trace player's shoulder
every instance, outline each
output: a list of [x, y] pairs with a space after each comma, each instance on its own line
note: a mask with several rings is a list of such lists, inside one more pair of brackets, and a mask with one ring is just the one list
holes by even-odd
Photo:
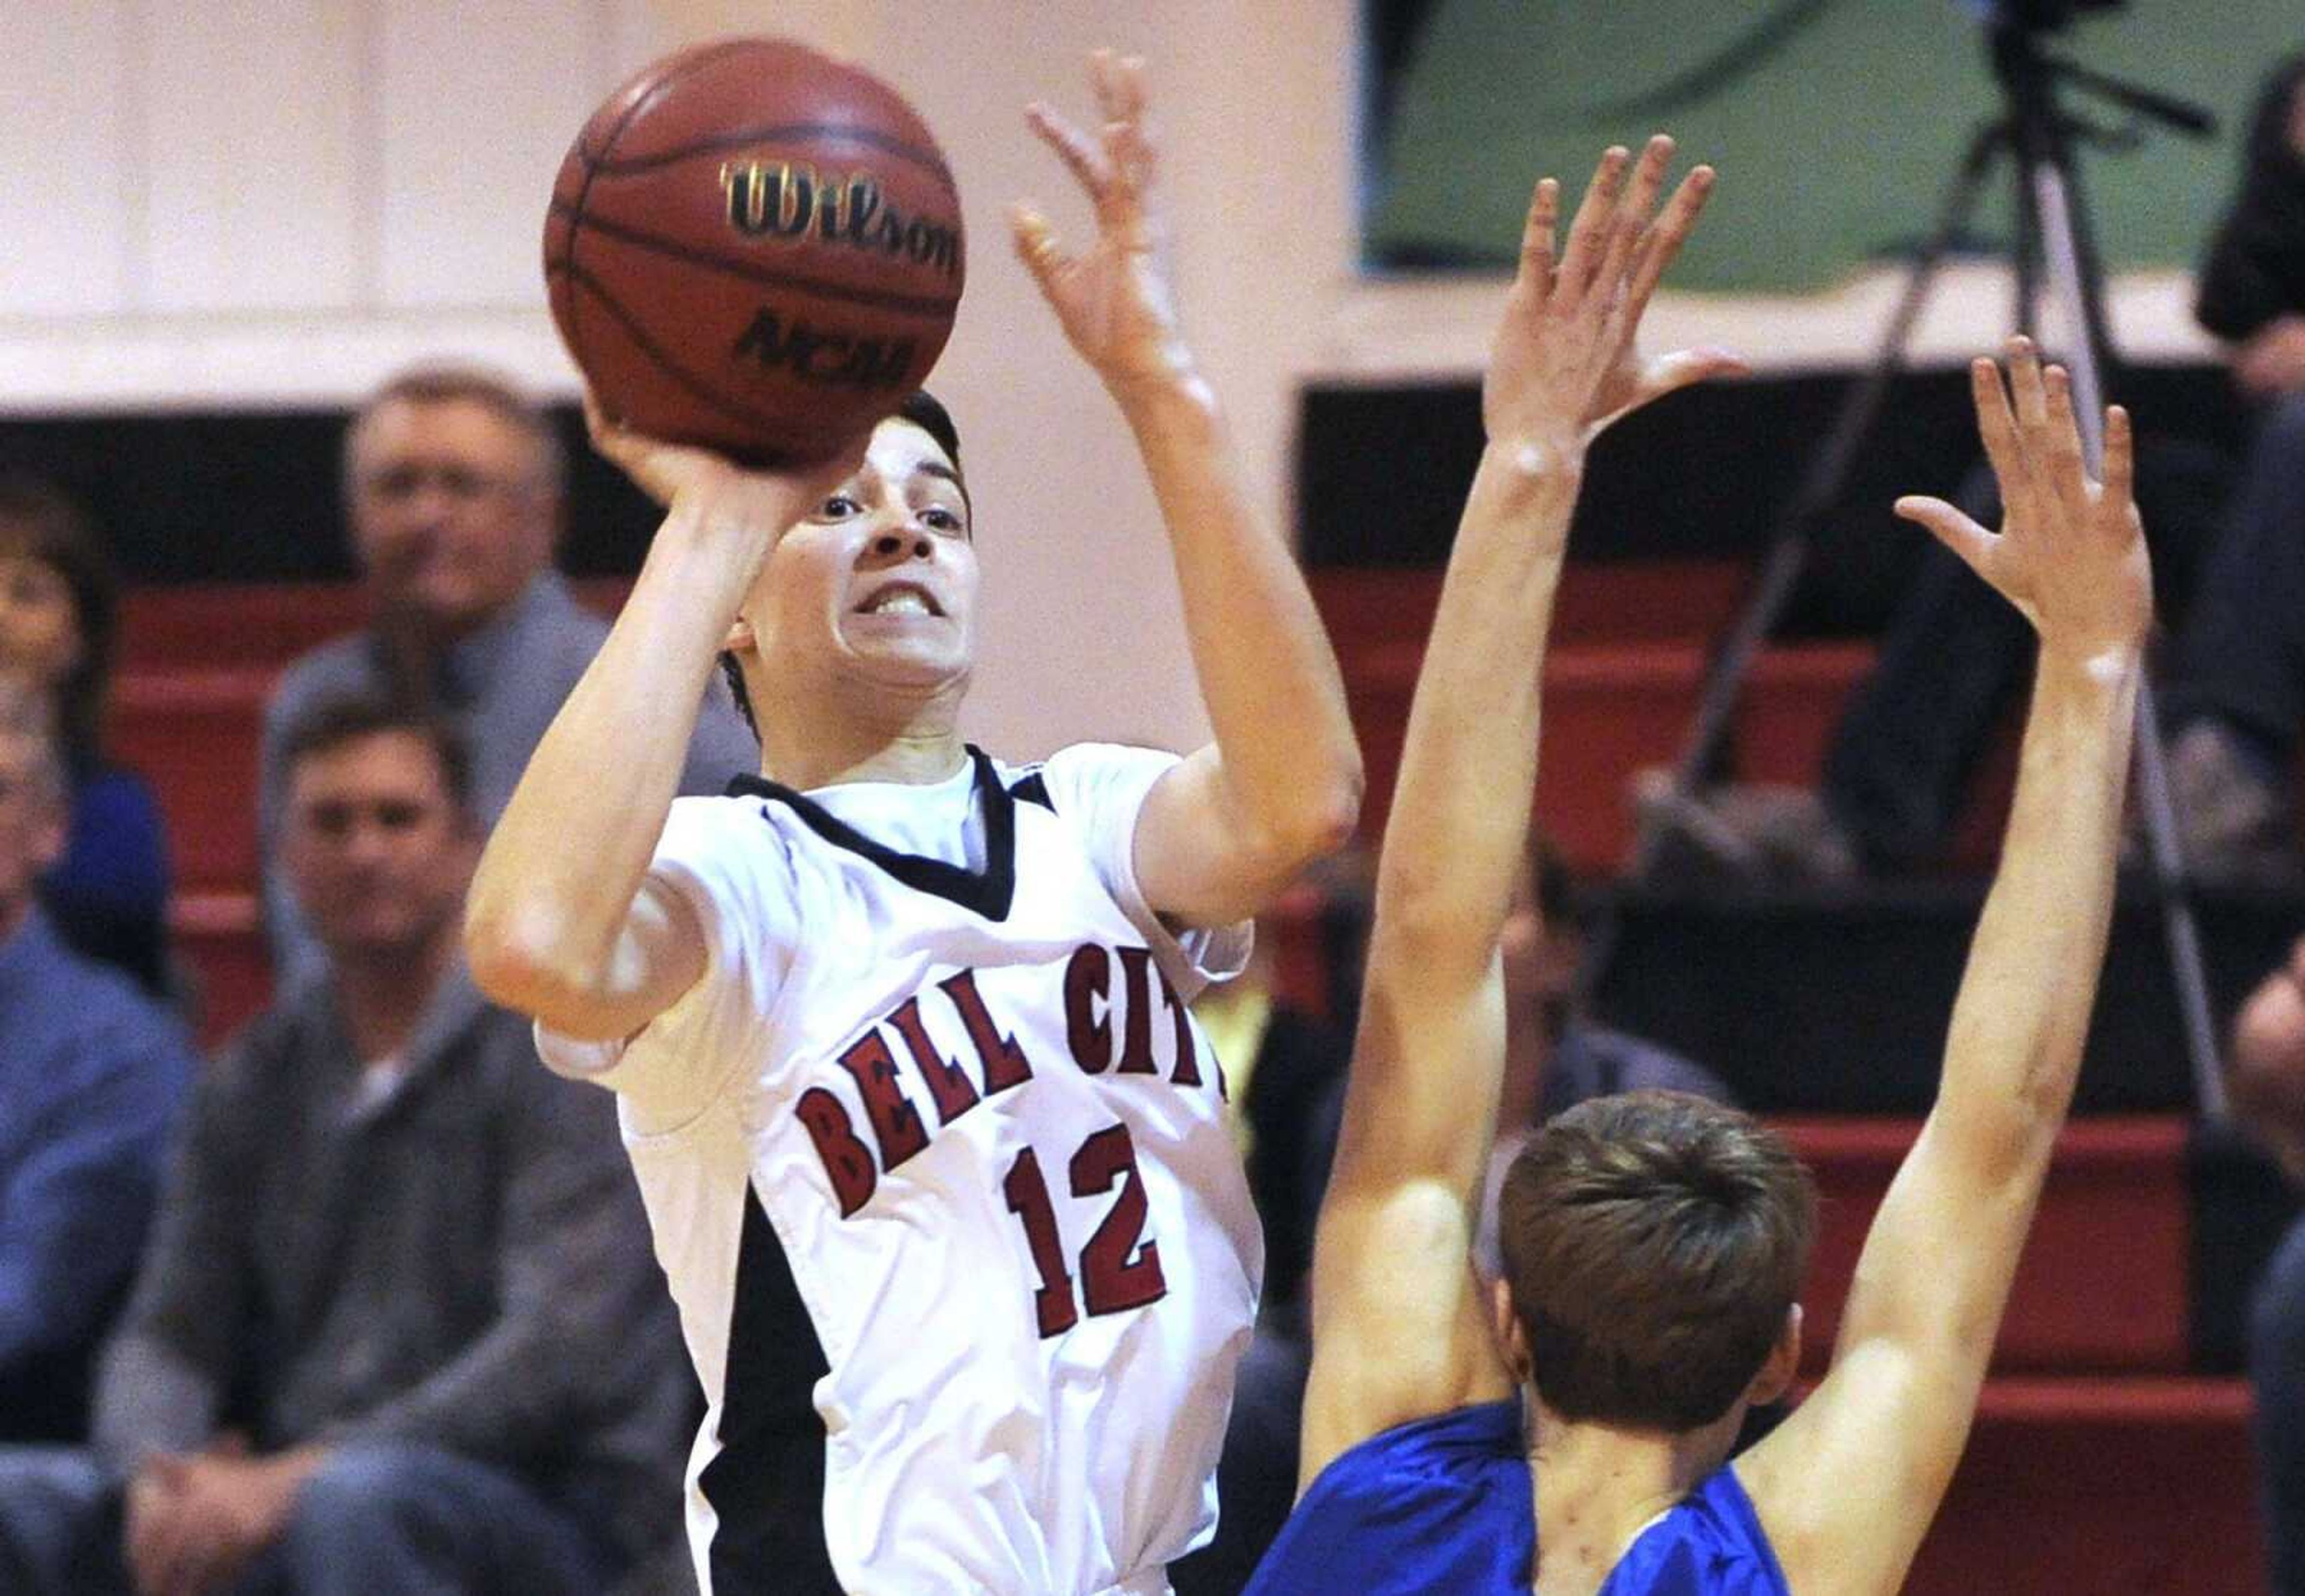
[[1060, 815], [1094, 809], [1117, 797], [1138, 802], [1155, 780], [1180, 761], [1180, 755], [1161, 749], [1109, 742], [1084, 742], [1068, 744], [1032, 765], [1013, 768], [994, 761], [1011, 794], [1040, 802]]
[[651, 860], [651, 873], [681, 887], [693, 899], [700, 891], [707, 899], [756, 898], [765, 892], [789, 895], [795, 882], [795, 851], [805, 845], [805, 828], [786, 824], [778, 806], [755, 795], [737, 794], [723, 796], [681, 796], [670, 804]]
[[1669, 1580], [1674, 1571], [1694, 1567], [1705, 1570], [1702, 1585], [1687, 1587], [1693, 1596], [1790, 1596], [1790, 1585], [1765, 1526], [1735, 1468], [1724, 1464], [1634, 1541], [1611, 1576], [1634, 1590], [1681, 1590]]
[[1531, 1490], [1517, 1403], [1505, 1401], [1470, 1405], [1392, 1426], [1340, 1454], [1307, 1488], [1248, 1588], [1248, 1596], [1287, 1596], [1350, 1587], [1370, 1596], [1441, 1590], [1475, 1593], [1525, 1592], [1535, 1549]]
[[779, 831], [776, 822], [776, 806], [756, 794], [732, 793], [723, 794], [676, 796], [669, 805], [660, 836], [659, 853], [687, 851], [705, 845], [774, 845]]

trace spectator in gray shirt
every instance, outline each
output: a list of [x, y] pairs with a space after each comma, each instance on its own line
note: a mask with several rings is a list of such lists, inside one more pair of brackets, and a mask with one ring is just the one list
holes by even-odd
[[98, 1375], [94, 1449], [0, 1451], [0, 1589], [24, 1596], [288, 1592], [311, 1596], [447, 1592], [598, 1592], [675, 1531], [693, 1388], [607, 1097], [537, 1067], [526, 1023], [483, 1003], [461, 968], [460, 910], [478, 848], [460, 743], [447, 725], [378, 701], [324, 702], [285, 737], [281, 861], [327, 957], [251, 1025], [200, 1082], [131, 1303]]
[[[290, 666], [266, 710], [259, 792], [266, 913], [276, 968], [291, 973], [309, 963], [317, 948], [281, 873], [276, 845], [284, 785], [283, 737], [313, 702], [347, 693], [384, 694], [446, 711], [463, 726], [472, 751], [473, 806], [484, 828], [494, 824], [543, 733], [607, 635], [607, 622], [580, 604], [551, 564], [564, 512], [565, 463], [558, 437], [545, 417], [507, 381], [478, 369], [447, 366], [413, 369], [387, 381], [357, 414], [344, 436], [344, 484], [354, 547], [374, 607], [369, 628], [322, 646]], [[759, 751], [722, 684], [714, 683], [692, 740], [681, 792], [718, 794], [731, 776], [757, 770]]]

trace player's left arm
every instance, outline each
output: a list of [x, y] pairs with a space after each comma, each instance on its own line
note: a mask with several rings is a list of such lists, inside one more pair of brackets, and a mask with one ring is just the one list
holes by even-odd
[[1637, 323], [1659, 277], [1694, 224], [1713, 177], [1700, 166], [1652, 220], [1673, 148], [1659, 137], [1635, 165], [1623, 149], [1603, 157], [1555, 267], [1555, 185], [1539, 185], [1484, 387], [1484, 450], [1458, 533], [1410, 714], [1399, 782], [1382, 853], [1362, 1012], [1334, 1170], [1320, 1218], [1314, 1275], [1314, 1358], [1303, 1413], [1300, 1487], [1341, 1452], [1388, 1427], [1509, 1393], [1513, 1383], [1494, 1347], [1469, 1258], [1502, 1076], [1505, 1017], [1499, 944], [1526, 838], [1536, 773], [1540, 686], [1545, 639], [1587, 446], [1612, 420], [1653, 397], [1736, 364], [1728, 355], [1692, 352], [1641, 362], [1632, 352]]
[[1139, 813], [1134, 847], [1137, 882], [1151, 908], [1191, 924], [1227, 923], [1260, 911], [1306, 864], [1345, 843], [1357, 821], [1363, 772], [1334, 655], [1289, 548], [1254, 507], [1219, 406], [1180, 332], [1170, 286], [1163, 220], [1153, 192], [1155, 153], [1146, 124], [1143, 63], [1098, 51], [1090, 66], [1104, 125], [1091, 139], [1039, 104], [1028, 108], [1030, 123], [1080, 182], [1096, 207], [1097, 239], [1078, 256], [1060, 248], [1045, 216], [1021, 204], [1013, 214], [1016, 248], [1073, 344], [1113, 395], [1135, 438], [1171, 541], [1190, 649], [1216, 739], [1158, 779]]

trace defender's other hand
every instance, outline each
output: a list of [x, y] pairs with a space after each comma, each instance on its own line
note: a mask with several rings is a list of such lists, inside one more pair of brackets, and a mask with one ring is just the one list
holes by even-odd
[[1166, 228], [1156, 190], [1157, 154], [1149, 124], [1143, 60], [1101, 48], [1090, 56], [1091, 78], [1103, 123], [1093, 139], [1040, 101], [1027, 106], [1025, 115], [1033, 131], [1059, 157], [1093, 203], [1098, 234], [1084, 252], [1071, 254], [1059, 242], [1050, 220], [1030, 201], [1019, 201], [1009, 213], [1016, 249], [1076, 349], [1118, 397], [1142, 384], [1174, 382], [1192, 376], [1192, 360], [1182, 340], [1171, 284]]
[[1973, 361], [1970, 375], [1980, 433], [2003, 496], [2003, 526], [1995, 535], [1944, 500], [1912, 495], [1896, 501], [1896, 513], [1926, 527], [2025, 615], [2047, 647], [2086, 656], [2136, 650], [2151, 625], [2153, 599], [2149, 561], [2132, 495], [2133, 444], [2129, 413], [2117, 404], [2106, 412], [2100, 481], [2088, 476], [2065, 369], [2043, 363], [2031, 340], [2017, 335], [2007, 344], [2008, 385], [1992, 359]]
[[1566, 252], [1554, 254], [1560, 185], [1550, 177], [1538, 183], [1525, 226], [1519, 264], [1484, 383], [1484, 419], [1488, 437], [1578, 451], [1620, 416], [1675, 388], [1746, 369], [1739, 357], [1720, 350], [1691, 349], [1643, 361], [1635, 348], [1639, 322], [1661, 277], [1692, 230], [1714, 183], [1714, 169], [1700, 165], [1688, 174], [1660, 213], [1655, 208], [1674, 150], [1673, 141], [1661, 134], [1649, 140], [1637, 164], [1622, 147], [1603, 153], [1571, 225]]

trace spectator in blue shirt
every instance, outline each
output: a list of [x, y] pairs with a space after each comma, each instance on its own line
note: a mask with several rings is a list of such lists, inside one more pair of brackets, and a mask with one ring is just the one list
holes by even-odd
[[19, 677], [0, 675], [0, 1440], [72, 1439], [83, 1430], [92, 1355], [132, 1278], [153, 1209], [165, 1136], [193, 1069], [188, 1042], [176, 1023], [115, 972], [70, 950], [37, 898], [38, 882], [65, 847], [68, 778], [42, 694]]
[[118, 618], [118, 583], [108, 551], [79, 505], [52, 485], [35, 477], [0, 475], [0, 670], [21, 674], [47, 697], [68, 785], [69, 817], [63, 850], [41, 875], [40, 899], [55, 930], [74, 950], [123, 969], [156, 996], [166, 988], [167, 854], [159, 810], [143, 780], [105, 759], [103, 739]]

